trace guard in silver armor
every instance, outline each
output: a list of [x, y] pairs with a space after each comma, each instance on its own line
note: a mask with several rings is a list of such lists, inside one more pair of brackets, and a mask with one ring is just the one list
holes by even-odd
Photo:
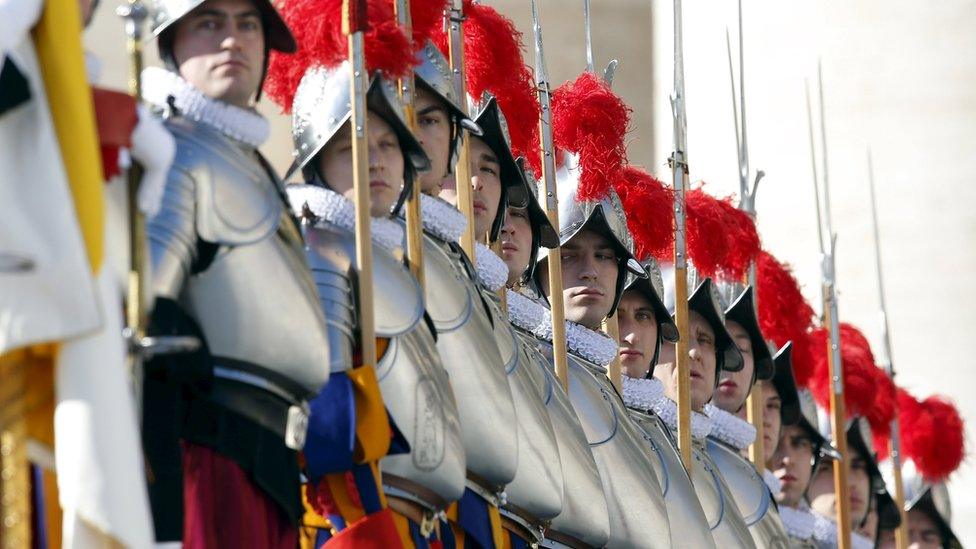
[[[952, 512], [948, 489], [945, 482], [932, 482], [924, 479], [911, 460], [903, 464], [902, 477], [905, 500], [905, 510], [908, 522], [909, 543], [911, 547], [940, 547], [944, 549], [962, 549], [963, 545], [952, 529]], [[880, 524], [877, 546], [882, 549], [895, 549], [894, 529], [898, 526], [886, 527]], [[891, 481], [890, 461], [884, 471], [888, 480]]]
[[[325, 320], [304, 255], [301, 235], [284, 202], [281, 182], [257, 150], [270, 133], [268, 123], [251, 106], [261, 86], [270, 48], [287, 53], [296, 50], [293, 38], [270, 2], [263, 0], [224, 2], [158, 0], [154, 7], [155, 34], [166, 69], [147, 69], [143, 79], [146, 98], [160, 110], [177, 143], [177, 154], [166, 185], [162, 209], [147, 225], [153, 269], [152, 287], [157, 297], [150, 333], [195, 335], [206, 344], [194, 354], [160, 358], [148, 364], [144, 394], [144, 428], [147, 456], [155, 480], [150, 484], [158, 541], [181, 541], [188, 546], [231, 545], [244, 538], [267, 547], [294, 546], [301, 509], [296, 451], [303, 448], [309, 399], [327, 382], [330, 348]], [[225, 55], [221, 44], [232, 35], [240, 50], [240, 63], [249, 69], [217, 74], [197, 69]], [[194, 47], [181, 49], [183, 39], [193, 40]], [[177, 59], [173, 52], [182, 50], [185, 58]]]
[[[623, 397], [630, 415], [659, 459], [651, 460], [663, 488], [670, 524], [673, 532], [679, 532], [683, 543], [689, 547], [715, 547], [708, 516], [719, 516], [722, 502], [720, 492], [708, 489], [715, 484], [703, 486], [702, 493], [711, 497], [701, 502], [684, 467], [670, 431], [652, 408], [663, 396], [663, 384], [652, 375], [663, 341], [676, 342], [678, 337], [677, 329], [660, 296], [664, 292], [660, 270], [654, 259], [643, 262], [648, 278], [632, 278], [626, 289], [617, 310], [620, 333], [620, 356], [623, 375]], [[709, 515], [702, 508], [706, 506], [709, 510]]]
[[[756, 434], [756, 430], [741, 416], [752, 386], [773, 378], [775, 371], [770, 350], [760, 330], [752, 287], [742, 288], [742, 284], [723, 282], [718, 285], [720, 295], [728, 296], [730, 304], [725, 311], [726, 328], [743, 354], [745, 368], [739, 372], [723, 373], [710, 412], [715, 427], [707, 442], [707, 450], [729, 486], [739, 511], [749, 528], [757, 547], [781, 548], [789, 545], [788, 535], [780, 520], [770, 492], [761, 474], [745, 455]], [[778, 433], [764, 433], [768, 438], [765, 446], [772, 446], [772, 441], [778, 440]], [[740, 432], [749, 434], [742, 437], [735, 436]], [[767, 453], [771, 455], [773, 448], [769, 448]]]
[[[688, 299], [690, 332], [689, 355], [693, 355], [692, 370], [698, 369], [703, 382], [696, 384], [693, 374], [691, 395], [692, 419], [691, 423], [693, 464], [691, 477], [716, 546], [754, 547], [754, 543], [745, 521], [735, 505], [731, 489], [706, 448], [707, 438], [713, 428], [711, 417], [702, 412], [713, 393], [723, 369], [742, 370], [742, 357], [725, 328], [724, 317], [717, 292], [709, 278], [699, 280], [697, 270], [689, 267], [689, 287], [693, 289]], [[665, 396], [654, 405], [654, 410], [674, 436], [677, 430], [676, 388], [673, 376], [675, 345], [665, 342], [654, 376], [663, 383]], [[666, 266], [662, 271], [664, 302], [671, 316], [675, 308], [674, 275], [671, 266]], [[710, 360], [699, 348], [706, 348], [709, 342], [713, 345], [715, 371], [712, 375], [704, 365]]]
[[[448, 115], [450, 139], [425, 139], [425, 132], [446, 131], [441, 127], [421, 127], [419, 138], [430, 158], [446, 159], [445, 166], [433, 166], [434, 171], [421, 179], [421, 206], [424, 229], [424, 259], [427, 311], [437, 332], [437, 348], [449, 374], [459, 412], [464, 450], [467, 457], [467, 488], [459, 503], [456, 524], [470, 536], [479, 536], [473, 522], [499, 520], [498, 509], [505, 501], [505, 488], [516, 476], [519, 457], [519, 435], [516, 426], [516, 410], [508, 377], [518, 354], [509, 334], [496, 332], [498, 310], [483, 299], [478, 271], [457, 243], [468, 221], [450, 202], [433, 195], [440, 192], [446, 174], [452, 171], [462, 128], [470, 131], [478, 126], [464, 115], [464, 105], [453, 90], [453, 78], [446, 60], [435, 47], [427, 47], [417, 59], [418, 114], [427, 111], [421, 107], [421, 102]], [[471, 542], [492, 544], [492, 539], [478, 539]], [[444, 143], [445, 150], [436, 150], [439, 143]], [[507, 352], [503, 356], [500, 342]]]
[[[391, 192], [373, 191], [371, 234], [373, 239], [373, 285], [377, 337], [385, 341], [385, 350], [374, 367], [384, 407], [409, 446], [409, 452], [389, 454], [381, 460], [383, 490], [393, 510], [414, 523], [426, 540], [434, 534], [433, 525], [450, 504], [461, 497], [465, 483], [465, 452], [461, 440], [457, 408], [450, 381], [436, 348], [434, 335], [425, 319], [422, 290], [402, 263], [402, 227], [391, 218], [412, 188], [415, 172], [429, 168], [429, 162], [420, 144], [409, 131], [393, 86], [376, 75], [367, 93], [371, 181], [386, 181]], [[288, 186], [288, 194], [295, 214], [301, 217], [307, 253], [322, 305], [328, 319], [331, 351], [330, 369], [335, 376], [360, 365], [353, 363], [357, 339], [355, 234], [352, 224], [354, 204], [343, 194], [352, 190], [347, 157], [336, 153], [349, 144], [350, 82], [347, 62], [331, 68], [313, 66], [306, 71], [293, 98], [294, 170], [301, 170], [305, 184]], [[314, 487], [327, 471], [312, 466], [326, 459], [332, 442], [326, 431], [316, 446], [319, 455], [306, 450], [310, 481]], [[317, 409], [327, 418], [338, 400], [327, 391], [315, 400], [322, 406], [314, 409], [309, 438], [316, 441]], [[388, 139], [395, 138], [401, 152], [399, 177], [394, 165], [382, 151]]]
[[[557, 171], [557, 187], [559, 194], [559, 234], [564, 262], [563, 268], [564, 296], [548, 295], [548, 249], [540, 249], [535, 281], [540, 294], [549, 300], [563, 298], [566, 305], [567, 345], [569, 364], [569, 395], [579, 417], [599, 470], [610, 517], [609, 547], [669, 547], [673, 543], [661, 483], [649, 464], [660, 458], [647, 443], [638, 426], [631, 420], [621, 399], [607, 377], [607, 366], [617, 354], [616, 342], [600, 330], [602, 321], [614, 313], [621, 297], [628, 272], [636, 276], [644, 276], [643, 270], [632, 254], [632, 245], [621, 203], [613, 191], [601, 201], [585, 202], [577, 200], [579, 170], [577, 161], [567, 154], [562, 168]], [[542, 329], [542, 346], [550, 353], [551, 325], [547, 332]]]
[[[549, 523], [544, 535], [550, 538], [543, 543], [563, 543], [570, 546], [604, 546], [609, 539], [609, 517], [598, 470], [582, 426], [569, 398], [552, 372], [550, 359], [538, 351], [538, 340], [535, 333], [548, 311], [538, 302], [517, 292], [520, 287], [531, 280], [536, 264], [534, 259], [540, 246], [555, 247], [559, 244], [558, 235], [536, 199], [534, 185], [529, 182], [531, 174], [525, 173], [524, 184], [529, 198], [526, 207], [508, 206], [506, 219], [500, 234], [502, 258], [508, 267], [508, 279], [507, 304], [511, 325], [522, 342], [530, 367], [536, 369], [544, 378], [543, 398], [553, 429], [558, 447], [558, 456], [562, 477], [562, 509]], [[510, 501], [516, 501], [515, 491], [509, 487]], [[519, 483], [522, 469], [520, 460], [520, 473], [512, 485]]]
[[[507, 371], [515, 407], [519, 440], [518, 468], [515, 477], [506, 489], [501, 511], [504, 526], [515, 543], [539, 543], [547, 523], [561, 512], [564, 489], [558, 446], [546, 403], [553, 388], [552, 381], [538, 365], [540, 357], [537, 350], [517, 334], [503, 310], [499, 292], [504, 290], [509, 274], [506, 264], [485, 245], [477, 243], [476, 264], [482, 297], [490, 310], [498, 347]], [[484, 133], [471, 138], [471, 169], [474, 200], [484, 208], [475, 212], [475, 234], [487, 234], [490, 243], [498, 238], [506, 213], [506, 204], [522, 209], [528, 206], [528, 185], [511, 149], [505, 117], [494, 97], [487, 96], [471, 110], [478, 113], [474, 120]], [[490, 201], [494, 194], [500, 195], [497, 202]]]

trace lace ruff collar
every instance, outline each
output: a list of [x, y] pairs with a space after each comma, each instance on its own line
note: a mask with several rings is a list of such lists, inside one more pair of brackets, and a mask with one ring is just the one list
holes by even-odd
[[794, 508], [783, 506], [779, 506], [779, 513], [784, 526], [786, 528], [788, 535], [792, 538], [800, 540], [809, 540], [814, 539], [817, 522], [817, 516], [808, 509], [804, 508]]
[[623, 399], [626, 407], [642, 411], [653, 410], [655, 404], [663, 398], [665, 390], [662, 382], [655, 378], [632, 378], [625, 375], [622, 376], [623, 394]]
[[[837, 532], [837, 525], [835, 521], [817, 513], [811, 512], [814, 518], [814, 539], [821, 545], [836, 547], [838, 545]], [[873, 541], [862, 535], [855, 532], [851, 532], [851, 547], [854, 549], [873, 549], [874, 545]]]
[[546, 317], [547, 310], [543, 305], [520, 293], [508, 289], [506, 293], [509, 319], [517, 327], [533, 333]]
[[[567, 351], [599, 366], [606, 367], [616, 356], [618, 352], [618, 345], [613, 339], [604, 333], [593, 330], [571, 321], [566, 321]], [[551, 311], [545, 308], [543, 318], [533, 331], [536, 337], [551, 342], [553, 337]]]
[[710, 436], [738, 450], [744, 450], [755, 441], [757, 432], [755, 427], [748, 422], [734, 415], [711, 404], [707, 404], [704, 411], [712, 421], [713, 426]]
[[[678, 414], [676, 402], [665, 396], [658, 400], [653, 407], [654, 412], [664, 421], [669, 428], [676, 432], [677, 430], [677, 418]], [[712, 423], [709, 417], [701, 413], [691, 410], [691, 432], [692, 438], [696, 441], [703, 441], [708, 435], [712, 428]]]
[[481, 282], [486, 288], [493, 292], [497, 291], [505, 285], [508, 279], [509, 270], [507, 266], [501, 258], [485, 245], [480, 243], [476, 243], [475, 256], [475, 264], [478, 275]]
[[[286, 189], [293, 212], [298, 216], [302, 214], [303, 206], [307, 205], [316, 216], [348, 232], [354, 232], [355, 222], [355, 209], [353, 203], [343, 196], [329, 189], [315, 185], [303, 184], [301, 185], [287, 185]], [[403, 227], [390, 218], [371, 218], [370, 231], [371, 239], [378, 245], [388, 250], [394, 250], [401, 247], [403, 242]]]
[[447, 242], [454, 242], [458, 240], [467, 226], [467, 221], [464, 215], [452, 205], [442, 199], [423, 194], [421, 194], [421, 207], [424, 229]]
[[211, 127], [233, 139], [256, 148], [265, 143], [270, 136], [270, 123], [254, 110], [240, 108], [209, 97], [173, 72], [157, 67], [148, 67], [142, 73], [144, 99], [149, 103], [165, 108], [172, 96], [173, 104], [182, 116]]

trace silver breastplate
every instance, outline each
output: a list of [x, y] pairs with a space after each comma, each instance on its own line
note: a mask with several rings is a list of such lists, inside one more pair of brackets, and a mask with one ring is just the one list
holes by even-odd
[[[665, 425], [656, 415], [630, 410], [630, 414], [653, 453], [659, 459], [651, 461], [662, 487], [671, 529], [680, 539], [680, 545], [689, 547], [714, 548], [715, 546], [708, 521], [690, 478], [681, 461], [680, 455]], [[715, 501], [708, 502], [714, 506]]]
[[519, 442], [518, 468], [514, 480], [505, 488], [510, 510], [537, 525], [547, 521], [558, 515], [562, 508], [563, 476], [559, 463], [559, 449], [546, 405], [553, 388], [542, 371], [531, 363], [525, 342], [517, 336], [512, 326], [501, 313], [496, 296], [484, 291], [485, 299], [493, 316], [496, 335], [503, 358], [510, 352], [513, 356], [509, 363], [509, 381], [516, 411]]
[[598, 367], [570, 353], [569, 358], [569, 395], [579, 418], [599, 470], [610, 517], [610, 537], [607, 547], [670, 547], [671, 535], [662, 489], [651, 465], [647, 447], [618, 395]]
[[579, 540], [591, 546], [602, 547], [609, 541], [610, 520], [599, 472], [582, 427], [568, 394], [563, 391], [551, 369], [551, 362], [538, 350], [539, 342], [533, 335], [518, 331], [518, 336], [525, 343], [530, 359], [530, 364], [544, 375], [548, 388], [546, 405], [557, 442], [559, 457], [563, 478], [562, 511], [550, 522], [550, 529]]
[[[327, 381], [329, 349], [325, 321], [303, 253], [301, 237], [285, 211], [274, 177], [260, 162], [256, 152], [203, 125], [177, 118], [167, 123], [177, 141], [177, 156], [167, 178], [162, 210], [148, 223], [147, 230], [153, 264], [153, 291], [158, 295], [176, 299], [201, 327], [211, 354], [253, 363], [280, 373], [315, 393]], [[217, 246], [217, 253], [202, 272], [191, 274], [197, 262], [199, 239]]]
[[518, 437], [515, 410], [504, 361], [500, 354], [493, 327], [476, 285], [465, 269], [465, 259], [446, 244], [424, 235], [424, 252], [427, 310], [438, 332], [437, 345], [444, 367], [448, 371], [458, 407], [468, 470], [488, 484], [490, 489], [500, 491], [515, 478], [518, 459]]
[[749, 529], [735, 505], [733, 497], [724, 479], [701, 443], [695, 443], [693, 449], [692, 480], [708, 522], [716, 547], [756, 547]]
[[748, 527], [758, 547], [772, 547], [777, 548], [789, 546], [788, 536], [772, 502], [772, 497], [767, 486], [752, 464], [733, 448], [709, 437], [706, 443], [707, 452], [721, 472], [730, 490], [736, 506]]

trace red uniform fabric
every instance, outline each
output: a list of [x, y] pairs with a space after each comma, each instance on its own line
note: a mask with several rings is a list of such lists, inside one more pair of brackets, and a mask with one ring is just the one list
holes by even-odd
[[257, 487], [237, 463], [207, 447], [183, 442], [184, 495], [184, 527], [183, 548], [196, 549], [226, 547], [243, 548], [294, 549], [298, 544], [298, 530], [287, 519], [272, 500]]

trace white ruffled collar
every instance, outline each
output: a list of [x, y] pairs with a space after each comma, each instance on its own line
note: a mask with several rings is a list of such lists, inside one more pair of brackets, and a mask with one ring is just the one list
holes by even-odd
[[[814, 532], [813, 537], [820, 545], [834, 547], [838, 546], [837, 522], [812, 511], [814, 518]], [[856, 532], [851, 532], [851, 545], [852, 549], [873, 549], [875, 543], [868, 538]]]
[[424, 229], [447, 242], [455, 242], [460, 238], [467, 225], [467, 221], [464, 215], [459, 210], [449, 203], [438, 197], [421, 194], [421, 210]]
[[[590, 329], [571, 321], [565, 321], [566, 329], [567, 351], [594, 364], [605, 367], [616, 357], [619, 350], [616, 341], [607, 334]], [[551, 310], [545, 308], [543, 318], [533, 331], [536, 337], [548, 341], [553, 341]]]
[[493, 292], [497, 291], [503, 287], [507, 283], [509, 271], [507, 266], [501, 258], [485, 245], [480, 243], [476, 243], [475, 256], [475, 266], [481, 283], [488, 289]]
[[[657, 401], [653, 407], [654, 412], [659, 416], [672, 431], [677, 431], [677, 426], [678, 412], [676, 403], [668, 397], [664, 396]], [[709, 417], [701, 413], [691, 410], [691, 435], [694, 440], [700, 442], [706, 439], [712, 428], [712, 423]]]
[[711, 418], [713, 426], [710, 436], [738, 450], [743, 450], [749, 447], [755, 440], [757, 432], [755, 426], [737, 416], [708, 403], [705, 407], [705, 413]]
[[506, 293], [509, 318], [512, 324], [526, 331], [534, 333], [535, 329], [541, 324], [546, 317], [547, 310], [543, 305], [532, 299], [518, 292], [508, 289]]
[[149, 103], [162, 107], [168, 106], [170, 98], [181, 116], [209, 126], [233, 139], [256, 148], [265, 143], [270, 136], [270, 122], [252, 109], [240, 108], [207, 96], [201, 91], [184, 80], [176, 73], [157, 67], [145, 68], [142, 74], [144, 99]]
[[779, 513], [783, 524], [791, 538], [799, 540], [809, 540], [814, 538], [817, 524], [817, 517], [813, 512], [806, 508], [796, 508], [780, 506]]
[[780, 480], [773, 472], [768, 469], [764, 468], [763, 471], [763, 479], [766, 485], [774, 496], [782, 491], [782, 485]]
[[623, 394], [623, 399], [626, 407], [641, 411], [646, 411], [653, 410], [656, 403], [664, 397], [665, 390], [662, 382], [655, 378], [633, 378], [626, 376], [622, 376]]
[[[292, 209], [296, 216], [301, 216], [305, 205], [318, 217], [339, 228], [351, 232], [355, 231], [355, 211], [354, 204], [347, 198], [327, 188], [310, 184], [288, 185], [286, 189]], [[402, 226], [389, 218], [380, 218], [372, 217], [370, 227], [371, 240], [378, 245], [388, 250], [394, 250], [402, 247], [403, 237], [403, 230]]]

